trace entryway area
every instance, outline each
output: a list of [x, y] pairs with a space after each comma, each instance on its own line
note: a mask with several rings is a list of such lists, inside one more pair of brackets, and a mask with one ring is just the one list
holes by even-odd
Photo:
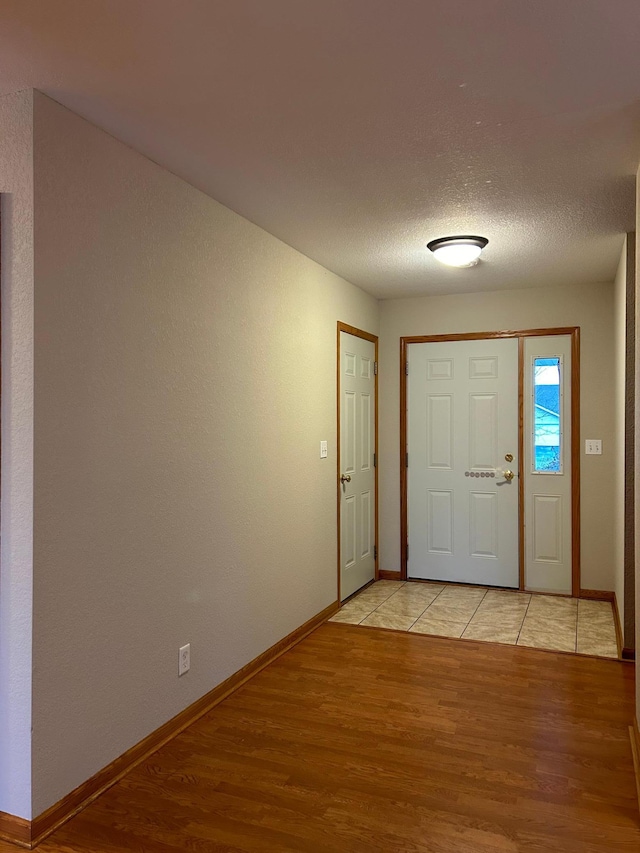
[[612, 605], [608, 602], [459, 585], [381, 580], [371, 585], [344, 605], [330, 621], [445, 637], [531, 647], [618, 659], [619, 654]]

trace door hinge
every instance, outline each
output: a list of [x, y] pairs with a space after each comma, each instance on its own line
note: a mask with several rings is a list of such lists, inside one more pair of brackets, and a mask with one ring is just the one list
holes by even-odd
[[378, 560], [377, 559], [377, 546], [374, 546], [374, 559]]
[[406, 548], [406, 559], [408, 562], [409, 556], [409, 544], [407, 541]]
[[376, 453], [374, 453], [373, 456], [373, 467], [376, 468], [377, 466], [377, 460]]
[[405, 362], [405, 375], [409, 375], [409, 366], [408, 362], [409, 361]]
[[376, 361], [374, 361], [374, 375], [377, 375], [378, 373], [378, 362]]
[[409, 456], [407, 451], [406, 456], [405, 466], [408, 468], [409, 460]]

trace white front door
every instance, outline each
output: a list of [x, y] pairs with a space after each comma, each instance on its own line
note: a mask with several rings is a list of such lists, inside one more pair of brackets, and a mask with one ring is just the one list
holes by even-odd
[[341, 480], [339, 491], [340, 499], [340, 599], [344, 600], [375, 577], [375, 470], [374, 463], [375, 441], [375, 342], [340, 331], [340, 443], [339, 476]]
[[408, 577], [518, 588], [519, 584], [518, 405], [518, 340], [514, 338], [414, 343], [407, 345], [407, 397]]

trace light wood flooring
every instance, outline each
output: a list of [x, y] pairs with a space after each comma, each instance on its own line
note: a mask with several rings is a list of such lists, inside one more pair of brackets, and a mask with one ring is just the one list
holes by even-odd
[[[326, 623], [132, 772], [43, 843], [41, 853], [185, 853], [540, 853], [607, 853], [640, 851], [640, 825], [628, 731], [633, 712], [634, 666], [625, 663], [512, 646], [454, 640]], [[0, 843], [0, 852], [15, 853], [16, 848]]]
[[616, 658], [619, 654], [612, 605], [608, 602], [459, 585], [381, 580], [369, 586], [348, 601], [331, 621], [370, 627], [379, 627], [447, 637], [455, 637]]

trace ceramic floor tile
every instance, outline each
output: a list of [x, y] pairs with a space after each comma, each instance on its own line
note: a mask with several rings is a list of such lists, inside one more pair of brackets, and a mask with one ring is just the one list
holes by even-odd
[[418, 596], [440, 594], [445, 589], [445, 585], [441, 584], [412, 582], [407, 582], [399, 592], [403, 595], [414, 595]]
[[484, 595], [484, 590], [471, 592], [476, 594], [469, 594], [468, 589], [463, 592], [457, 589], [446, 588], [428, 608], [433, 617], [443, 621], [468, 623], [475, 613]]
[[498, 623], [502, 620], [506, 620], [511, 624], [519, 620], [521, 625], [529, 605], [530, 596], [513, 593], [495, 593], [490, 591], [482, 600], [474, 616], [474, 620], [494, 623]]
[[615, 627], [612, 614], [608, 619], [597, 618], [590, 620], [579, 616], [577, 634], [577, 651], [584, 654], [591, 654], [612, 657], [618, 657], [618, 651]]
[[404, 631], [408, 631], [415, 621], [415, 617], [392, 614], [386, 615], [376, 610], [370, 615], [363, 620], [360, 624], [365, 626], [387, 628]]
[[352, 599], [342, 606], [341, 611], [342, 612], [360, 611], [364, 610], [370, 613], [379, 605], [376, 602], [372, 601], [363, 600], [359, 598]]
[[380, 581], [367, 586], [357, 593], [359, 595], [370, 595], [374, 594], [381, 595], [390, 595], [398, 589], [404, 584], [397, 584], [389, 582]]
[[348, 617], [360, 617], [356, 620], [359, 621], [366, 616], [373, 612], [378, 605], [377, 602], [369, 601], [363, 601], [356, 597], [344, 604], [338, 612], [332, 619], [336, 621], [351, 621]]
[[518, 645], [563, 651], [576, 652], [576, 628], [569, 625], [558, 624], [556, 620], [551, 619], [531, 618], [528, 614], [522, 626], [517, 643]]
[[578, 610], [585, 612], [603, 612], [608, 613], [612, 612], [612, 606], [611, 602], [607, 601], [587, 599], [578, 599]]
[[428, 607], [426, 612], [431, 611], [432, 617], [441, 621], [456, 622], [462, 622], [468, 624], [474, 613], [476, 608], [475, 604], [454, 606], [441, 603], [437, 599], [434, 603]]
[[515, 591], [458, 585], [383, 580], [371, 585], [348, 602], [330, 621], [341, 622], [456, 638], [517, 645], [617, 658], [617, 651], [613, 611], [610, 603], [590, 600], [578, 600], [561, 596], [521, 593]]
[[618, 657], [617, 641], [604, 641], [587, 637], [578, 638], [576, 651], [581, 654], [592, 655], [617, 659]]
[[614, 625], [613, 607], [609, 602], [601, 601], [578, 600], [578, 624], [609, 624]]
[[533, 595], [529, 604], [528, 615], [555, 618], [560, 614], [577, 614], [577, 599], [565, 597], [539, 594], [541, 595]]
[[361, 608], [352, 608], [344, 607], [333, 616], [329, 621], [350, 624], [359, 624], [364, 619], [371, 614], [372, 609], [367, 607]]
[[356, 596], [352, 601], [368, 602], [374, 602], [376, 606], [381, 603], [387, 600], [390, 596], [394, 594], [394, 589], [371, 587]]
[[470, 625], [484, 625], [496, 629], [503, 628], [510, 631], [519, 631], [523, 623], [525, 616], [525, 610], [482, 610], [480, 606], [470, 621]]
[[456, 601], [475, 602], [477, 605], [486, 596], [487, 590], [483, 588], [460, 586], [446, 586], [440, 595], [444, 600], [452, 602]]
[[485, 599], [490, 601], [493, 600], [499, 601], [508, 600], [523, 600], [530, 601], [532, 594], [510, 589], [493, 588], [486, 591]]
[[405, 581], [397, 580], [384, 579], [376, 582], [370, 588], [378, 589], [383, 588], [399, 589], [407, 584]]
[[455, 638], [460, 638], [466, 627], [466, 622], [454, 622], [441, 619], [430, 615], [428, 611], [414, 623], [409, 630], [409, 632]]
[[525, 593], [494, 590], [488, 590], [481, 603], [483, 608], [489, 608], [497, 610], [502, 609], [522, 609], [526, 610], [529, 605], [532, 595]]
[[472, 620], [462, 634], [463, 639], [479, 640], [506, 644], [515, 645], [519, 636], [520, 624], [503, 625], [490, 623], [478, 622]]
[[423, 609], [430, 605], [440, 594], [436, 591], [424, 591], [419, 594], [413, 593], [408, 593], [403, 589], [394, 594], [388, 601], [391, 602], [406, 602], [421, 605]]
[[412, 616], [414, 619], [420, 616], [426, 609], [430, 602], [426, 600], [418, 598], [400, 598], [393, 596], [384, 602], [377, 608], [376, 612], [389, 615]]
[[548, 630], [554, 628], [560, 631], [569, 631], [575, 634], [577, 629], [577, 610], [559, 610], [556, 612], [546, 612], [542, 614], [539, 612], [532, 612], [531, 607], [527, 611], [525, 618], [525, 625], [532, 627], [538, 627], [542, 630]]

